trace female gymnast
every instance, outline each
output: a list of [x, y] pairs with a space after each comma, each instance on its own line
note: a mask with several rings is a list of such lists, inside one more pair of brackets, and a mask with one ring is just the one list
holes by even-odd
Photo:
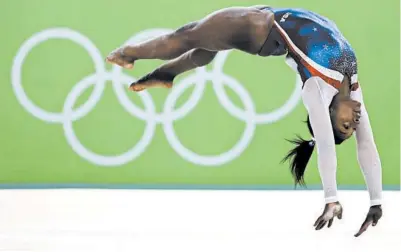
[[111, 63], [129, 69], [133, 67], [135, 61], [143, 59], [170, 60], [130, 85], [130, 90], [139, 91], [152, 87], [162, 87], [171, 88], [175, 77], [184, 72], [206, 65], [212, 61], [218, 51], [236, 49], [249, 54], [261, 56], [285, 56], [287, 63], [299, 73], [303, 81], [302, 99], [308, 113], [307, 124], [313, 140], [296, 139], [292, 141], [296, 146], [284, 159], [290, 161], [290, 167], [296, 183], [304, 184], [304, 172], [316, 144], [317, 148], [319, 173], [322, 181], [326, 205], [321, 216], [315, 222], [316, 231], [321, 229], [327, 224], [330, 228], [335, 217], [342, 219], [342, 207], [337, 196], [336, 170], [337, 166], [335, 146], [350, 138], [355, 133], [357, 144], [358, 161], [363, 172], [370, 196], [370, 208], [366, 218], [356, 236], [361, 235], [371, 225], [375, 227], [382, 215], [381, 203], [382, 185], [381, 163], [375, 143], [367, 111], [364, 105], [361, 88], [358, 81], [356, 56], [351, 46], [333, 22], [315, 13], [303, 9], [277, 8], [266, 6], [254, 6], [250, 7], [235, 7], [218, 10], [200, 20], [187, 24], [173, 32], [138, 44], [123, 46], [111, 52], [106, 60]]

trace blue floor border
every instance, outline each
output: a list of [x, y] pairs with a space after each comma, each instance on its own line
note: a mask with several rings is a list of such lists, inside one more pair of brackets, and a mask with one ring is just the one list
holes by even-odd
[[[321, 185], [309, 185], [305, 188], [301, 187], [296, 187], [289, 185], [180, 185], [170, 185], [148, 184], [61, 184], [49, 184], [45, 183], [31, 184], [13, 183], [1, 184], [0, 182], [0, 189], [16, 189], [14, 190], [23, 189], [116, 189], [145, 190], [320, 190], [322, 189]], [[366, 186], [360, 185], [339, 185], [338, 190], [366, 190]], [[382, 190], [389, 191], [400, 191], [400, 185], [384, 185]]]

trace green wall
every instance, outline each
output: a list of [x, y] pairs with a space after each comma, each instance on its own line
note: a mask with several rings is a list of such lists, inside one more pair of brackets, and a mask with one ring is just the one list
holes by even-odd
[[[162, 61], [139, 61], [132, 71], [123, 70], [123, 76], [102, 61], [108, 53], [135, 35], [145, 36], [176, 28], [220, 8], [236, 5], [268, 4], [280, 7], [300, 7], [315, 11], [335, 21], [356, 51], [359, 67], [359, 76], [383, 166], [384, 184], [388, 186], [400, 185], [399, 155], [400, 151], [400, 115], [399, 14], [399, 1], [371, 1], [347, 0], [325, 1], [320, 0], [234, 1], [134, 0], [63, 1], [47, 0], [6, 0], [1, 3], [0, 29], [2, 30], [0, 68], [0, 187], [23, 186], [27, 184], [70, 184], [183, 186], [283, 186], [293, 184], [286, 164], [279, 163], [291, 145], [284, 140], [298, 133], [309, 138], [304, 122], [306, 112], [295, 90], [294, 103], [289, 99], [296, 85], [296, 76], [281, 58], [260, 58], [232, 51], [224, 63], [224, 53], [205, 69], [182, 76], [173, 90], [153, 89], [140, 95], [126, 91], [122, 83], [141, 76], [159, 65]], [[341, 185], [362, 186], [364, 182], [356, 160], [355, 140], [338, 147], [338, 180]], [[306, 180], [309, 185], [320, 184], [315, 155], [308, 168]], [[45, 40], [29, 51], [27, 47], [41, 39]], [[86, 44], [94, 59], [81, 45]], [[73, 37], [76, 42], [59, 37]], [[47, 40], [49, 35], [57, 38]], [[289, 107], [282, 107], [288, 101]]]

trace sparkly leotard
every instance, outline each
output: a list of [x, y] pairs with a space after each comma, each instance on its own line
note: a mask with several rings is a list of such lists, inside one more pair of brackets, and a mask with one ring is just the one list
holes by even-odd
[[269, 55], [282, 55], [287, 54], [287, 59], [295, 62], [296, 71], [300, 74], [304, 82], [312, 76], [319, 76], [327, 83], [337, 88], [341, 85], [344, 77], [348, 77], [356, 89], [358, 84], [357, 73], [357, 61], [354, 51], [349, 43], [340, 32], [335, 23], [328, 19], [317, 14], [303, 9], [277, 8], [268, 7], [264, 9], [274, 12], [275, 22], [266, 43], [274, 47]]

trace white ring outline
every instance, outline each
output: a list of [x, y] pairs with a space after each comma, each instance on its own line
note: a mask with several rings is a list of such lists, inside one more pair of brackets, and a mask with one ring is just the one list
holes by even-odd
[[[24, 61], [30, 51], [37, 45], [51, 39], [66, 39], [83, 46], [87, 51], [94, 62], [96, 74], [100, 76], [105, 72], [104, 62], [100, 52], [94, 44], [86, 37], [79, 33], [68, 28], [52, 28], [37, 33], [23, 43], [14, 60], [12, 68], [12, 81], [13, 89], [18, 100], [23, 107], [34, 116], [44, 121], [51, 123], [63, 123], [63, 117], [62, 113], [49, 112], [44, 110], [33, 103], [26, 94], [22, 86], [21, 80], [22, 74], [21, 74]], [[99, 77], [99, 79], [87, 103], [81, 105], [73, 115], [72, 119], [75, 121], [81, 118], [91, 110], [92, 110], [102, 95], [104, 90], [104, 86]]]
[[[67, 141], [71, 147], [76, 153], [80, 153], [80, 156], [95, 164], [105, 166], [118, 166], [129, 162], [135, 159], [144, 152], [152, 140], [156, 127], [156, 123], [153, 121], [147, 121], [143, 136], [135, 146], [123, 154], [112, 156], [102, 156], [91, 151], [82, 145], [74, 132], [71, 118], [73, 113], [72, 109], [74, 104], [81, 94], [99, 77], [95, 75], [92, 75], [85, 78], [73, 88], [67, 97], [63, 108], [63, 112], [65, 117], [63, 123], [63, 128]], [[151, 99], [142, 94], [138, 96], [142, 99], [147, 112], [154, 113], [155, 109], [154, 105]], [[127, 76], [126, 76], [123, 81], [129, 84], [133, 80]], [[107, 76], [101, 81], [111, 80], [113, 76]]]
[[[199, 155], [185, 147], [180, 141], [173, 127], [173, 121], [165, 121], [163, 125], [165, 134], [172, 148], [183, 158], [197, 165], [212, 166], [218, 166], [231, 161], [242, 153], [247, 147], [253, 137], [256, 125], [251, 119], [246, 122], [246, 127], [243, 134], [238, 142], [228, 151], [215, 155]], [[255, 111], [254, 105], [247, 91], [243, 88], [244, 87], [232, 78], [226, 75], [218, 76], [232, 89], [239, 94], [240, 98], [245, 106], [245, 109], [251, 111]], [[171, 95], [175, 94], [176, 97], [167, 100], [165, 107], [167, 113], [171, 112], [170, 110], [174, 107], [174, 103], [181, 94], [188, 88], [190, 83], [188, 83], [175, 93], [171, 93]]]

